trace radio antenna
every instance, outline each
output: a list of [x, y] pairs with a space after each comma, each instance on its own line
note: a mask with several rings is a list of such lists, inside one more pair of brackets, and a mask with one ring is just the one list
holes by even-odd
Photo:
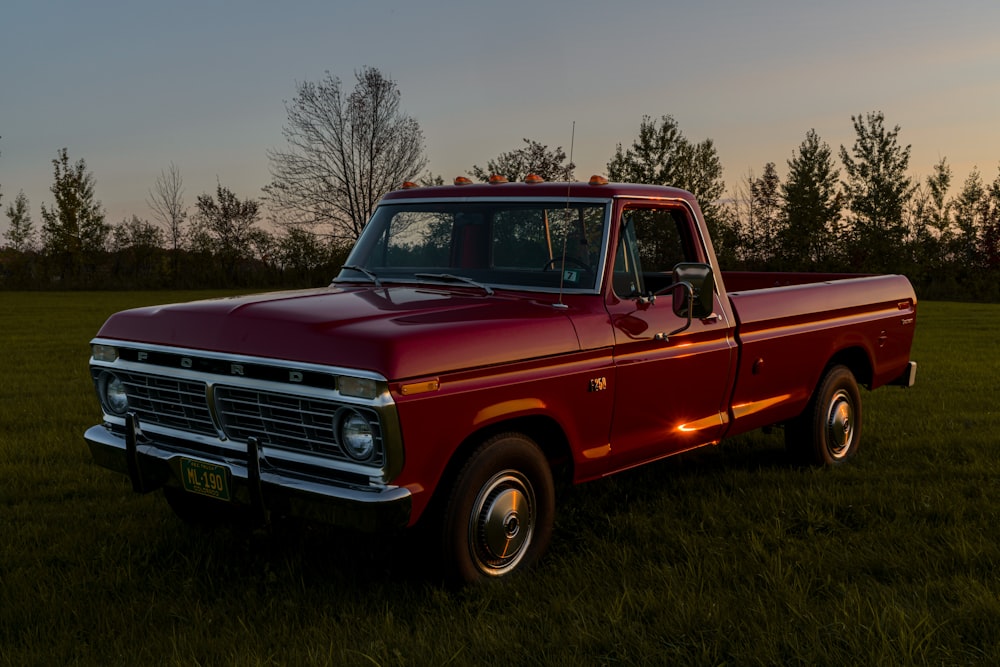
[[[560, 267], [559, 290], [559, 297], [558, 302], [553, 305], [557, 308], [568, 308], [563, 302], [563, 293], [565, 273], [565, 266], [566, 252], [568, 237], [568, 231], [564, 229], [563, 238], [563, 244]], [[573, 154], [575, 138], [575, 120], [572, 121], [571, 136], [569, 159], [569, 165], [573, 167]], [[571, 179], [567, 173], [567, 188], [566, 209], [567, 215], [570, 207], [571, 187]]]
[[572, 120], [571, 138], [569, 160], [569, 165], [575, 170], [575, 166], [573, 162], [573, 157], [575, 137], [575, 119], [573, 122]]

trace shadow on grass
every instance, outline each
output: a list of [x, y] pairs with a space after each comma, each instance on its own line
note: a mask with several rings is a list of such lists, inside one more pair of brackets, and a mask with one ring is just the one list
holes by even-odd
[[221, 584], [255, 585], [263, 590], [278, 586], [288, 589], [341, 591], [346, 592], [380, 586], [417, 585], [434, 582], [434, 576], [420, 566], [428, 557], [421, 536], [405, 531], [373, 534], [287, 519], [277, 519], [265, 527], [227, 526], [212, 528], [188, 524], [172, 517], [171, 538], [165, 559], [185, 561], [184, 570], [197, 572], [204, 578]]
[[[170, 536], [160, 543], [158, 561], [171, 564], [182, 579], [193, 572], [203, 582], [212, 582], [211, 588], [230, 586], [257, 586], [262, 593], [272, 589], [300, 589], [306, 594], [324, 591], [337, 597], [402, 586], [408, 588], [443, 587], [440, 557], [432, 531], [424, 528], [373, 534], [287, 519], [276, 520], [265, 528], [229, 527], [208, 528], [182, 522], [166, 510]], [[753, 481], [757, 473], [794, 469], [778, 434], [745, 436], [716, 447], [705, 447], [578, 486], [568, 484], [557, 486], [557, 514], [553, 550], [565, 553], [573, 548], [559, 540], [573, 541], [585, 532], [592, 539], [617, 539], [613, 533], [602, 538], [594, 528], [596, 515], [603, 522], [624, 522], [629, 515], [652, 515], [665, 505], [683, 506], [693, 502], [701, 502], [699, 488], [725, 489]]]

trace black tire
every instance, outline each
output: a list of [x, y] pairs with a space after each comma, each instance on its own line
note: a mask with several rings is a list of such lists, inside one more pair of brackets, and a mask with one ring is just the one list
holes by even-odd
[[860, 444], [862, 425], [862, 406], [859, 388], [852, 372], [846, 366], [838, 365], [830, 368], [822, 378], [812, 399], [804, 412], [786, 427], [786, 448], [801, 461], [820, 466], [836, 466], [844, 463], [854, 456]]
[[520, 433], [503, 433], [490, 438], [475, 450], [458, 474], [442, 518], [442, 545], [447, 577], [456, 583], [467, 584], [505, 576], [524, 570], [536, 562], [547, 549], [552, 533], [555, 503], [552, 474], [547, 460], [537, 445], [530, 439]]

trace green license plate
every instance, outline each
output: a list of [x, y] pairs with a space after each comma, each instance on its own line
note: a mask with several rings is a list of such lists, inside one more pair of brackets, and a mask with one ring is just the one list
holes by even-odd
[[224, 466], [184, 458], [180, 458], [181, 480], [183, 487], [186, 491], [226, 501], [230, 500], [229, 479], [229, 470]]

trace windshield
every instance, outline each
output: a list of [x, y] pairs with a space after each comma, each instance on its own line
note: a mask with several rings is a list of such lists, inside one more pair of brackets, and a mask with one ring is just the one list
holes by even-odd
[[574, 292], [595, 292], [602, 271], [608, 214], [608, 202], [578, 202], [447, 201], [430, 203], [392, 203], [379, 206], [348, 259], [336, 281], [408, 282], [448, 282], [459, 285], [477, 284], [504, 287]]

